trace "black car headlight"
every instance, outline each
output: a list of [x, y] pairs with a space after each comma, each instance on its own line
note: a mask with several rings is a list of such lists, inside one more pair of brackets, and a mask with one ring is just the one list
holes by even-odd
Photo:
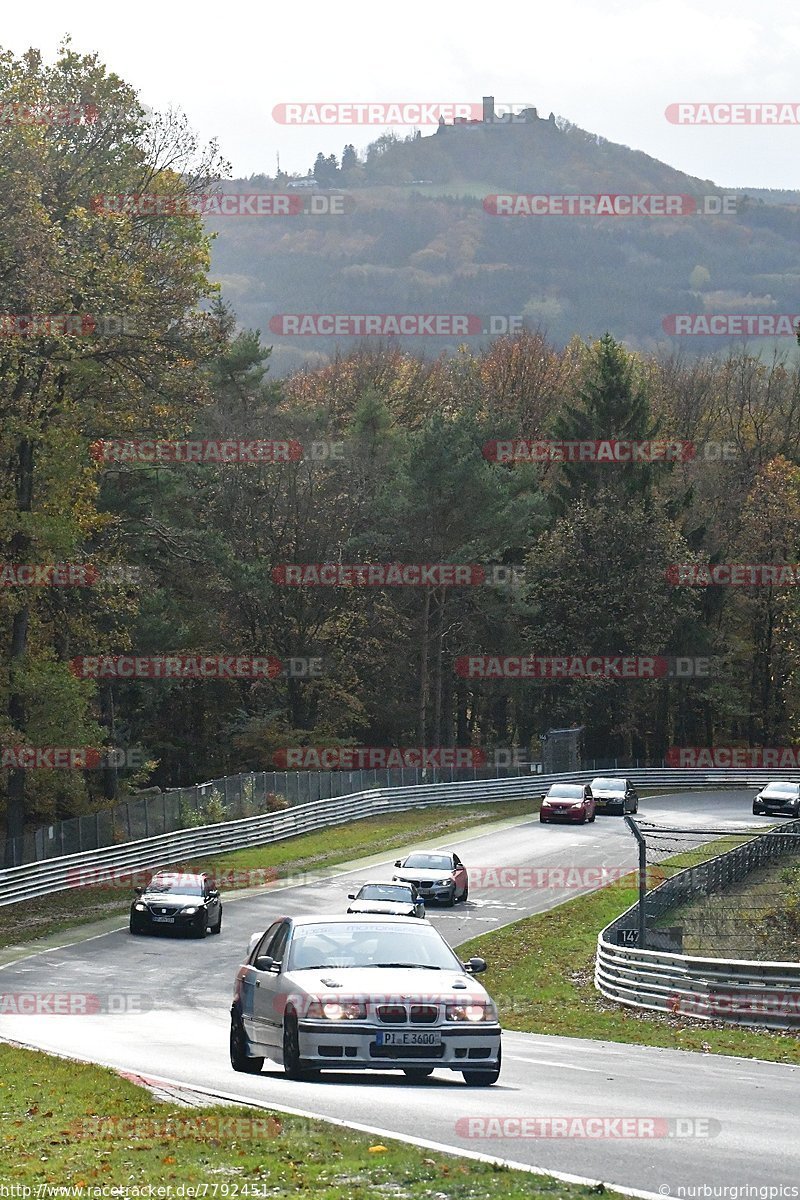
[[181, 910], [182, 915], [188, 916], [193, 915], [198, 911], [198, 906], [190, 906]]
[[322, 1001], [317, 1000], [310, 1003], [307, 1010], [307, 1016], [311, 1018], [322, 1019], [333, 1021], [362, 1020], [367, 1018], [367, 1010], [366, 1003], [359, 1001], [340, 1001], [336, 1000]]
[[447, 1004], [445, 1014], [446, 1020], [454, 1022], [476, 1024], [483, 1022], [497, 1022], [497, 1010], [493, 1001], [488, 1000], [477, 1003], [463, 1003]]
[[133, 906], [134, 910], [139, 912], [143, 912], [147, 911], [147, 907], [142, 901], [136, 901]]

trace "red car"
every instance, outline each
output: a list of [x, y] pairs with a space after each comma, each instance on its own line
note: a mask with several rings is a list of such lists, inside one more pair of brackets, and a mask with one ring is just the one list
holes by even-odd
[[412, 854], [403, 860], [396, 860], [393, 880], [413, 884], [423, 899], [441, 901], [451, 908], [457, 899], [466, 901], [468, 897], [468, 876], [467, 871], [457, 854], [444, 850], [438, 850], [433, 852], [421, 852]]
[[539, 816], [540, 822], [563, 821], [578, 823], [594, 822], [595, 818], [595, 803], [590, 784], [577, 784], [559, 783], [551, 786], [542, 803]]

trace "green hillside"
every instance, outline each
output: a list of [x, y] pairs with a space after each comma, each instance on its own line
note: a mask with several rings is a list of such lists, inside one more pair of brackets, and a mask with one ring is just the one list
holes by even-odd
[[[243, 326], [258, 328], [275, 350], [273, 361], [278, 373], [323, 361], [337, 349], [350, 349], [359, 339], [300, 336], [270, 330], [269, 319], [283, 313], [442, 313], [514, 315], [564, 345], [574, 333], [591, 338], [608, 330], [634, 348], [646, 351], [677, 344], [691, 355], [718, 349], [731, 339], [711, 337], [670, 338], [661, 322], [671, 313], [792, 313], [798, 305], [800, 211], [793, 193], [736, 194], [733, 214], [673, 216], [497, 216], [485, 210], [484, 198], [495, 193], [658, 194], [723, 197], [715, 184], [690, 177], [646, 155], [559, 121], [537, 120], [521, 125], [448, 127], [436, 134], [402, 140], [386, 134], [370, 146], [363, 161], [322, 179], [348, 195], [345, 215], [209, 218], [208, 225], [217, 235], [212, 266]], [[429, 355], [456, 349], [459, 336], [403, 338], [406, 348]], [[260, 176], [224, 185], [234, 191], [282, 191], [287, 178]], [[752, 341], [753, 350], [772, 349], [766, 338]], [[793, 339], [781, 338], [777, 344], [793, 352]]]

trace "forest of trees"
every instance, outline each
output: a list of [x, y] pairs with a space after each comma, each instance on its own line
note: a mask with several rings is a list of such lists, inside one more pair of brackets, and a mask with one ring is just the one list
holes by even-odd
[[[201, 191], [224, 170], [213, 147], [202, 150], [178, 118], [144, 122], [133, 91], [94, 60], [65, 51], [53, 67], [33, 56], [0, 56], [0, 94], [28, 104], [92, 102], [109, 119], [64, 125], [7, 124], [0, 131], [0, 313], [93, 314], [97, 321], [80, 337], [54, 323], [4, 336], [0, 349], [0, 533], [3, 564], [92, 563], [99, 577], [90, 587], [0, 587], [0, 746], [143, 746], [151, 766], [119, 775], [119, 786], [175, 786], [272, 765], [276, 748], [289, 745], [517, 747], [537, 758], [539, 735], [548, 728], [582, 723], [588, 756], [660, 760], [672, 745], [792, 745], [798, 737], [798, 589], [787, 586], [682, 588], [670, 581], [670, 564], [800, 562], [800, 369], [784, 361], [765, 362], [743, 350], [713, 359], [631, 353], [614, 330], [595, 342], [573, 338], [561, 349], [533, 330], [432, 359], [397, 344], [361, 344], [323, 365], [271, 381], [269, 349], [255, 332], [241, 332], [234, 313], [209, 279], [210, 248], [199, 217], [95, 213], [90, 197], [100, 194]], [[457, 672], [459, 657], [484, 654], [702, 656], [712, 660], [708, 677], [683, 681], [475, 680]], [[217, 654], [320, 658], [323, 671], [313, 679], [95, 681], [77, 678], [69, 664], [78, 655]], [[516, 585], [401, 587], [286, 587], [275, 576], [281, 563], [468, 563], [525, 567]], [[328, 455], [267, 464], [105, 462], [92, 451], [98, 439], [285, 439], [336, 446]], [[7, 831], [110, 804], [115, 782], [104, 772], [7, 768], [0, 771]], [[488, 441], [513, 438], [573, 440], [670, 438], [695, 443], [699, 452], [686, 462], [629, 464], [497, 463], [483, 453]]]

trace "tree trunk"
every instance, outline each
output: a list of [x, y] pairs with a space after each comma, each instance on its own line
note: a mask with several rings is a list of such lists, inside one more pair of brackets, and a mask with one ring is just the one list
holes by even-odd
[[[23, 735], [25, 727], [24, 699], [20, 691], [17, 671], [27, 650], [30, 609], [27, 603], [23, 604], [13, 617], [9, 659], [10, 692], [8, 706], [8, 717], [13, 728]], [[12, 866], [22, 862], [22, 838], [24, 834], [26, 811], [26, 776], [23, 768], [12, 768], [8, 775], [5, 867]], [[17, 512], [31, 512], [33, 485], [33, 445], [30, 439], [24, 439], [18, 445], [16, 491]], [[11, 562], [25, 562], [30, 549], [31, 540], [28, 534], [17, 531], [10, 540]]]
[[418, 744], [423, 747], [426, 743], [427, 717], [427, 708], [429, 685], [429, 653], [430, 631], [430, 605], [431, 595], [430, 590], [426, 589], [425, 594], [420, 649], [420, 666], [418, 712]]
[[[116, 734], [114, 701], [112, 684], [107, 680], [100, 688], [101, 721], [108, 731], [108, 745], [112, 750], [116, 750]], [[111, 754], [109, 762], [103, 767], [103, 794], [106, 800], [116, 801], [118, 797], [118, 770], [115, 760], [115, 755]]]
[[434, 711], [432, 745], [442, 746], [442, 672], [443, 650], [443, 633], [444, 613], [447, 593], [446, 588], [442, 588], [439, 601], [436, 626], [436, 647], [434, 693]]

